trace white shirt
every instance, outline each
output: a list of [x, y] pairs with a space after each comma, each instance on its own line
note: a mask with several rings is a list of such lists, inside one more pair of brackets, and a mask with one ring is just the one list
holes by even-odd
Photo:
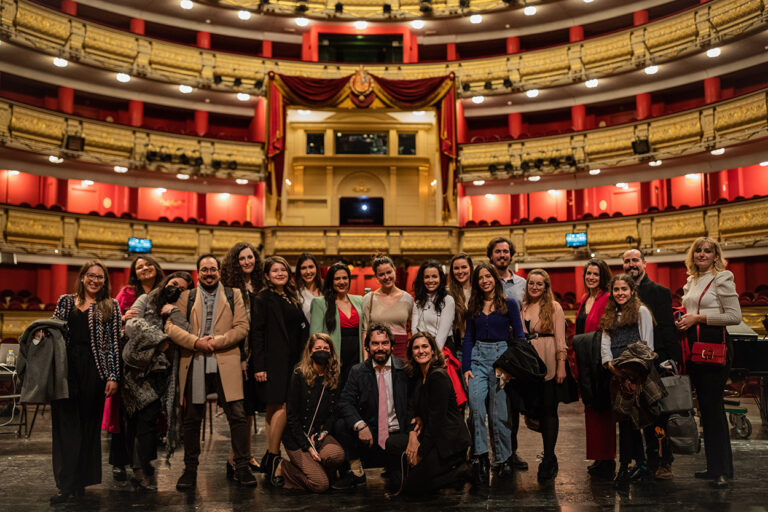
[[[653, 319], [649, 309], [645, 306], [641, 304], [639, 311], [638, 329], [640, 336], [640, 340], [644, 341], [652, 351], [654, 347]], [[603, 364], [613, 360], [611, 349], [611, 338], [608, 330], [603, 330], [601, 340], [601, 355]]]
[[411, 329], [414, 334], [420, 331], [427, 332], [435, 337], [437, 345], [440, 350], [444, 348], [447, 338], [451, 334], [455, 313], [455, 302], [452, 296], [448, 295], [445, 297], [443, 307], [439, 314], [436, 311], [434, 301], [434, 295], [430, 294], [423, 310], [415, 302], [412, 314], [411, 325]]
[[300, 291], [300, 295], [302, 302], [302, 309], [305, 316], [308, 322], [311, 320], [311, 304], [313, 300], [316, 296], [307, 288], [302, 288]]
[[[376, 380], [376, 385], [378, 390], [378, 382], [379, 372], [383, 372], [387, 396], [388, 420], [389, 432], [396, 432], [400, 430], [400, 426], [397, 418], [394, 401], [392, 378], [392, 358], [391, 355], [384, 364], [380, 366], [373, 362], [373, 367]], [[362, 420], [361, 420], [354, 424], [354, 430], [359, 430], [361, 426], [366, 423]]]

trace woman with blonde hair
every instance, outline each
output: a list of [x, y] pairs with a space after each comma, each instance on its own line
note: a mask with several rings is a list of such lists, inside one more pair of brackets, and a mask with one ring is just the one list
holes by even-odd
[[725, 326], [739, 324], [742, 317], [733, 274], [725, 269], [727, 262], [723, 256], [719, 243], [711, 238], [701, 237], [693, 242], [687, 253], [685, 261], [689, 276], [684, 288], [682, 302], [686, 312], [676, 323], [678, 330], [685, 333], [688, 348], [692, 349], [695, 342], [724, 345], [725, 357], [724, 364], [687, 361], [689, 374], [697, 394], [701, 415], [707, 466], [706, 470], [695, 474], [696, 478], [710, 479], [714, 487], [722, 488], [728, 486], [728, 479], [733, 479], [733, 464], [728, 425], [724, 410], [723, 390], [730, 371], [733, 358], [733, 348], [726, 335]]
[[363, 340], [372, 325], [379, 324], [387, 326], [395, 337], [395, 343], [393, 347], [393, 354], [400, 359], [406, 360], [406, 347], [408, 339], [408, 325], [411, 319], [414, 301], [411, 295], [396, 286], [396, 270], [394, 262], [388, 255], [378, 255], [373, 259], [372, 266], [374, 274], [380, 285], [379, 289], [365, 295], [363, 299]]

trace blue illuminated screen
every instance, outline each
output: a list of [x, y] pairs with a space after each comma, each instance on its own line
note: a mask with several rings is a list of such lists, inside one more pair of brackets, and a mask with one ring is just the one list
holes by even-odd
[[150, 253], [152, 248], [152, 243], [151, 239], [140, 238], [130, 237], [128, 243], [129, 252], [136, 253]]
[[587, 245], [587, 232], [580, 232], [578, 233], [572, 233], [566, 234], [566, 246], [571, 248], [575, 248], [582, 247]]

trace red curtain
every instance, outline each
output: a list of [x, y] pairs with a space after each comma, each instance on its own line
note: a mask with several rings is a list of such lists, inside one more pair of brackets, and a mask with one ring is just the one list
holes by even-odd
[[334, 79], [320, 79], [276, 74], [274, 78], [278, 78], [277, 83], [281, 91], [289, 100], [291, 104], [306, 106], [332, 106], [337, 103], [340, 96], [348, 94], [345, 89], [349, 82], [350, 76]]

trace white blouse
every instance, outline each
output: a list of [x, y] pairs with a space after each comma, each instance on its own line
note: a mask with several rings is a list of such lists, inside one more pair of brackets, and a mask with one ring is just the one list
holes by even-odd
[[[684, 293], [682, 303], [688, 313], [696, 314], [701, 296], [700, 314], [706, 315], [708, 325], [722, 326], [729, 325], [738, 325], [742, 320], [742, 315], [732, 272], [725, 270], [712, 274], [708, 273], [695, 278], [690, 275], [683, 289]], [[710, 282], [712, 283], [702, 297], [702, 293]]]
[[318, 296], [313, 295], [311, 291], [307, 288], [302, 288], [300, 291], [300, 295], [302, 302], [302, 309], [305, 316], [308, 322], [311, 320], [311, 304], [313, 299]]
[[415, 333], [420, 331], [427, 332], [433, 335], [440, 350], [444, 348], [448, 336], [451, 335], [453, 323], [455, 315], [455, 302], [452, 296], [446, 294], [442, 310], [437, 314], [433, 300], [434, 296], [430, 296], [423, 309], [414, 302], [411, 321], [411, 332]]

